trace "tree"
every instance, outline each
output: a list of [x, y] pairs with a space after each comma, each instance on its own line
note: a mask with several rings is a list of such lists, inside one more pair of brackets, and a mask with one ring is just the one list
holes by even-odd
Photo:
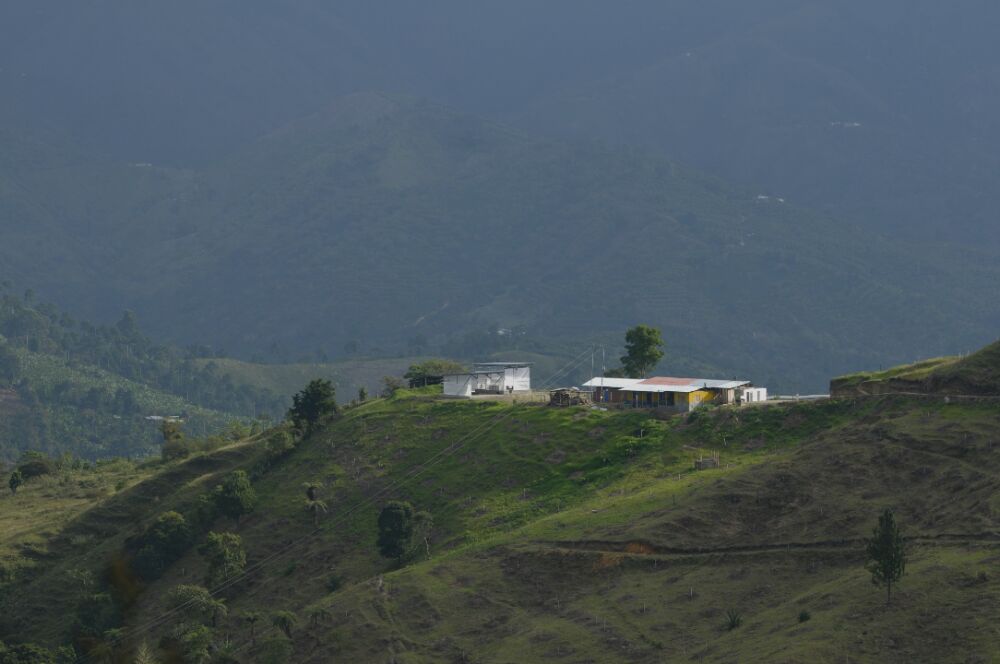
[[160, 424], [160, 430], [163, 440], [161, 451], [162, 458], [166, 461], [185, 458], [190, 454], [190, 450], [185, 441], [183, 431], [179, 422], [172, 419], [163, 419]]
[[0, 342], [0, 384], [13, 385], [21, 377], [22, 365], [19, 354], [5, 342]]
[[191, 529], [184, 516], [175, 511], [169, 511], [160, 515], [141, 537], [141, 545], [133, 560], [133, 569], [148, 581], [159, 578], [167, 567], [179, 558], [190, 547], [192, 536]]
[[24, 480], [23, 476], [20, 470], [15, 469], [11, 475], [8, 482], [12, 495], [16, 495], [18, 488], [23, 484]]
[[233, 519], [238, 525], [241, 517], [246, 514], [250, 513], [255, 509], [257, 497], [246, 471], [238, 470], [230, 474], [221, 485], [217, 485], [213, 493], [215, 504], [221, 513]]
[[242, 620], [249, 625], [250, 629], [251, 645], [256, 646], [256, 624], [263, 619], [263, 614], [258, 611], [247, 611], [242, 614]]
[[378, 518], [378, 534], [377, 545], [382, 556], [388, 558], [395, 558], [400, 562], [410, 546], [413, 534], [414, 524], [414, 512], [412, 507], [408, 502], [392, 501], [383, 507]]
[[320, 513], [326, 513], [328, 508], [325, 502], [319, 499], [318, 493], [319, 485], [315, 483], [305, 483], [306, 493], [306, 498], [305, 503], [306, 509], [313, 517], [314, 527], [318, 527], [319, 517]]
[[137, 649], [134, 660], [134, 664], [159, 664], [153, 652], [145, 642], [142, 642]]
[[234, 533], [222, 533], [210, 532], [197, 551], [206, 559], [209, 567], [206, 582], [209, 586], [216, 586], [242, 573], [246, 565], [246, 556], [240, 536]]
[[297, 617], [292, 611], [279, 611], [272, 614], [271, 620], [273, 626], [281, 631], [287, 638], [291, 639], [292, 629], [297, 625]]
[[167, 604], [172, 611], [180, 612], [189, 619], [199, 624], [204, 624], [208, 622], [215, 624], [219, 617], [224, 617], [228, 612], [223, 600], [214, 598], [209, 590], [201, 586], [193, 585], [180, 585], [171, 589], [167, 595]]
[[329, 380], [316, 379], [307, 384], [306, 388], [293, 396], [293, 406], [288, 412], [288, 417], [297, 429], [310, 430], [324, 417], [336, 413], [338, 409], [335, 399], [335, 388]]
[[663, 356], [661, 330], [642, 324], [628, 330], [626, 334], [626, 354], [620, 358], [623, 368], [630, 378], [645, 378], [648, 372], [655, 368]]
[[366, 387], [362, 386], [358, 390], [358, 399], [359, 403], [364, 403], [368, 397], [368, 393]]
[[383, 379], [383, 389], [382, 393], [385, 398], [390, 398], [395, 395], [398, 390], [402, 389], [403, 385], [403, 381], [399, 378], [394, 376], [385, 376]]
[[878, 587], [885, 585], [887, 592], [887, 605], [891, 600], [891, 585], [899, 581], [905, 570], [906, 556], [903, 538], [895, 521], [893, 511], [887, 508], [881, 514], [877, 525], [873, 530], [872, 538], [866, 540], [866, 551], [868, 560], [866, 567], [872, 576], [872, 583]]
[[460, 363], [444, 359], [432, 359], [421, 363], [411, 365], [403, 377], [407, 380], [410, 388], [422, 387], [427, 385], [440, 384], [444, 375], [465, 372], [465, 367]]

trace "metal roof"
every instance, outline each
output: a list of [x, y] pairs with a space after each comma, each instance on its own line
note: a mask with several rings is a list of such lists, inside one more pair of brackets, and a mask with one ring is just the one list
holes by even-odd
[[651, 392], [655, 393], [668, 392], [688, 393], [703, 389], [733, 389], [744, 386], [749, 385], [751, 381], [666, 377], [654, 377], [643, 379], [595, 377], [584, 383], [584, 387], [596, 388], [601, 386], [612, 389], [627, 389], [639, 392]]
[[530, 367], [534, 364], [530, 362], [477, 362], [473, 364], [476, 367], [493, 367], [516, 368]]
[[641, 382], [641, 379], [602, 377], [596, 377], [589, 380], [582, 385], [585, 387], [602, 387], [614, 389], [620, 389]]
[[689, 384], [681, 385], [672, 385], [646, 384], [641, 382], [627, 387], [628, 391], [648, 393], [690, 393], [702, 389], [702, 386]]

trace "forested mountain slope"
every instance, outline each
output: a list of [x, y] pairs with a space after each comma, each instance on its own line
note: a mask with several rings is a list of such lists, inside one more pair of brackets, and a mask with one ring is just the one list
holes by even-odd
[[[653, 413], [442, 400], [425, 389], [345, 410], [294, 443], [281, 428], [247, 442], [137, 474], [140, 480], [34, 542], [33, 552], [9, 550], [1, 639], [57, 646], [75, 634], [83, 646], [126, 653], [143, 643], [177, 655], [215, 646], [228, 661], [390, 661], [575, 662], [580, 660], [650, 662], [694, 657], [706, 661], [805, 661], [820, 658], [899, 662], [997, 657], [990, 624], [1000, 588], [991, 569], [997, 553], [997, 422], [992, 401], [949, 403], [938, 397], [878, 397], [709, 411], [686, 417], [658, 418]], [[865, 571], [864, 539], [887, 506], [903, 528], [909, 561], [889, 604]], [[217, 589], [224, 608], [171, 604], [171, 587], [206, 584], [209, 531], [236, 533], [247, 556], [245, 569]], [[399, 558], [380, 556], [376, 545], [378, 511], [392, 499], [429, 512], [434, 525]], [[171, 509], [185, 515], [193, 533], [167, 567], [137, 585], [132, 575], [144, 542], [158, 542], [150, 525]], [[236, 520], [212, 511], [214, 487], [239, 468], [248, 471], [255, 499], [248, 514]], [[0, 498], [0, 523], [18, 524], [17, 514], [33, 513], [54, 496], [45, 483], [28, 483], [13, 497]], [[721, 467], [694, 472], [693, 461], [717, 454]], [[327, 509], [310, 513], [306, 484]], [[72, 550], [73, 540], [90, 536], [86, 553]]]
[[[68, 260], [35, 260], [34, 273], [47, 272], [48, 291], [90, 312], [110, 301], [124, 302], [168, 340], [202, 341], [241, 355], [287, 347], [333, 353], [358, 342], [389, 354], [413, 347], [446, 348], [468, 331], [520, 328], [541, 347], [615, 337], [636, 319], [663, 327], [672, 362], [712, 367], [715, 374], [748, 376], [783, 390], [819, 390], [829, 375], [891, 359], [904, 361], [991, 339], [1000, 311], [986, 292], [999, 276], [995, 262], [970, 254], [959, 269], [946, 254], [934, 259], [775, 198], [762, 198], [647, 152], [541, 139], [419, 100], [370, 93], [350, 96], [255, 143], [238, 154], [194, 175], [148, 168], [127, 168], [121, 185], [133, 193], [119, 209], [100, 215], [102, 234], [76, 233], [77, 215], [12, 211], [6, 223], [38, 217], [51, 226], [45, 251]], [[84, 265], [103, 286], [99, 297], [87, 281], [64, 279], [63, 266]], [[0, 247], [4, 263], [14, 266], [42, 239]], [[162, 194], [144, 196], [130, 183], [135, 178]], [[43, 199], [46, 190], [40, 183], [18, 198]]]
[[1000, 229], [994, 212], [1000, 202], [992, 176], [998, 167], [996, 147], [1000, 141], [997, 53], [991, 30], [1000, 17], [998, 5], [977, 1], [960, 9], [929, 0], [881, 0], [874, 2], [791, 2], [783, 12], [652, 59], [636, 69], [554, 91], [521, 117], [523, 125], [571, 135], [660, 148], [680, 160], [726, 178], [860, 224], [895, 238], [918, 239], [938, 245], [1000, 245]]
[[8, 0], [0, 10], [0, 121], [6, 125], [66, 132], [97, 152], [128, 161], [189, 166], [210, 163], [343, 94], [374, 89], [432, 98], [465, 111], [516, 122], [532, 129], [652, 147], [709, 172], [899, 237], [922, 237], [966, 245], [1000, 241], [993, 212], [998, 202], [991, 183], [1000, 139], [997, 53], [992, 28], [1000, 17], [996, 3], [974, 0], [958, 9], [935, 0], [757, 0], [637, 0], [626, 4], [604, 0], [492, 3], [445, 0], [427, 8], [400, 1], [383, 3], [262, 0], [139, 4], [122, 0], [72, 4]]

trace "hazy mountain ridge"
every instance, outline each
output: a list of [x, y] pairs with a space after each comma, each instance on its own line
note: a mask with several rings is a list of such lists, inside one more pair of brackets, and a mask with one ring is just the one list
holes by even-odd
[[[542, 139], [420, 100], [370, 93], [345, 97], [325, 110], [276, 131], [231, 158], [191, 175], [142, 166], [116, 170], [129, 192], [118, 209], [102, 218], [103, 234], [50, 245], [90, 267], [107, 290], [98, 299], [85, 283], [54, 286], [89, 312], [97, 312], [108, 291], [169, 339], [204, 342], [247, 355], [276, 345], [337, 352], [352, 341], [398, 349], [417, 336], [437, 346], [474, 328], [526, 326], [534, 339], [602, 339], [641, 319], [664, 327], [672, 355], [717, 366], [722, 373], [748, 375], [792, 389], [818, 389], [829, 375], [876, 362], [887, 353], [901, 361], [951, 350], [950, 344], [974, 345], [992, 337], [997, 308], [981, 305], [997, 270], [986, 254], [956, 270], [945, 253], [934, 263], [908, 249], [773, 198], [763, 198], [650, 153], [595, 144]], [[34, 264], [57, 282], [63, 274], [59, 262]], [[51, 215], [50, 226], [72, 228], [76, 217]], [[13, 266], [24, 252], [9, 244], [5, 257]]]

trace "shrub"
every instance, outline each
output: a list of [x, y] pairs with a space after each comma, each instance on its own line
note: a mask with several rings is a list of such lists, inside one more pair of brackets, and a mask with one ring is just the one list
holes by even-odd
[[339, 576], [334, 574], [329, 577], [326, 582], [325, 586], [328, 592], [333, 593], [340, 589], [342, 585], [342, 580]]
[[25, 480], [51, 474], [55, 471], [55, 465], [50, 459], [43, 455], [36, 453], [27, 453], [22, 461], [17, 468]]
[[216, 505], [221, 513], [239, 523], [240, 517], [253, 511], [256, 505], [257, 498], [247, 473], [241, 470], [237, 470], [230, 474], [222, 484], [217, 486], [213, 494]]
[[730, 631], [737, 629], [742, 625], [743, 619], [741, 613], [735, 610], [731, 609], [726, 613], [726, 628]]
[[801, 623], [807, 622], [811, 619], [811, 615], [809, 611], [804, 610], [799, 613], [798, 617], [798, 621]]
[[160, 515], [140, 538], [140, 547], [133, 560], [132, 569], [147, 581], [159, 578], [168, 566], [178, 559], [190, 546], [192, 538], [191, 529], [183, 515], [173, 511], [169, 511]]
[[205, 542], [198, 548], [198, 552], [205, 558], [209, 566], [206, 582], [210, 585], [214, 586], [224, 582], [242, 573], [246, 564], [246, 557], [241, 538], [233, 533], [217, 533], [213, 532], [208, 534]]

